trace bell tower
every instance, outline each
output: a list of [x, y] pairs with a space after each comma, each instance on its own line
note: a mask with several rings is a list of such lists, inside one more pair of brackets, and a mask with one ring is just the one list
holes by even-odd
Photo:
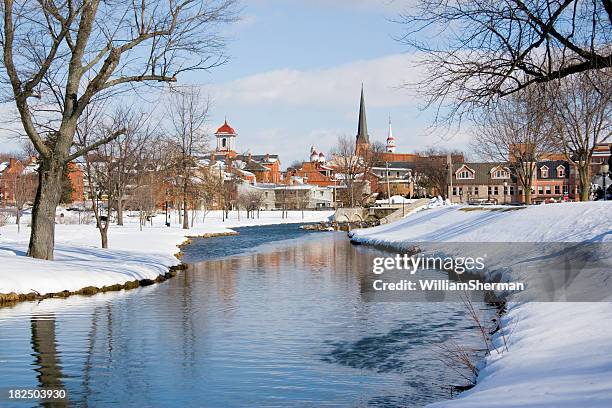
[[233, 128], [227, 123], [226, 119], [224, 123], [215, 133], [217, 141], [216, 154], [227, 155], [231, 156], [236, 154], [236, 138], [237, 134]]

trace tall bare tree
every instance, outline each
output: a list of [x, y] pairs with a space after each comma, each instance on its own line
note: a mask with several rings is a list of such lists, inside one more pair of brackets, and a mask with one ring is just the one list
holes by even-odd
[[189, 219], [188, 208], [190, 200], [190, 191], [193, 187], [193, 182], [196, 174], [195, 170], [197, 166], [195, 154], [203, 153], [207, 145], [208, 140], [204, 125], [208, 116], [209, 101], [201, 95], [199, 88], [193, 87], [176, 89], [172, 97], [169, 113], [171, 123], [169, 132], [173, 150], [176, 154], [174, 160], [176, 170], [178, 188], [181, 198], [183, 229], [189, 229]]
[[449, 172], [453, 170], [448, 168], [447, 157], [449, 154], [452, 159], [451, 163], [456, 163], [463, 160], [463, 154], [459, 151], [440, 148], [429, 148], [419, 153], [419, 158], [416, 164], [416, 171], [419, 175], [419, 187], [423, 188], [437, 196], [439, 195], [444, 199], [448, 198]]
[[207, 69], [217, 66], [225, 61], [222, 38], [218, 35], [220, 25], [234, 20], [234, 0], [220, 0], [200, 1], [195, 0], [124, 2], [92, 0], [69, 0], [59, 3], [52, 1], [4, 0], [2, 10], [3, 83], [8, 84], [10, 98], [14, 100], [23, 129], [35, 147], [40, 159], [39, 184], [33, 212], [32, 228], [28, 254], [34, 258], [53, 259], [55, 210], [60, 200], [62, 175], [68, 163], [123, 133], [124, 129], [114, 129], [107, 137], [87, 146], [73, 148], [78, 119], [90, 103], [129, 90], [136, 85], [150, 82], [154, 84], [175, 82], [184, 71]]
[[558, 151], [558, 144], [555, 139], [554, 128], [550, 114], [550, 104], [547, 93], [543, 86], [536, 86], [527, 88], [508, 97], [488, 110], [479, 118], [473, 143], [474, 150], [484, 159], [509, 164], [514, 172], [524, 191], [524, 199], [527, 204], [531, 204], [531, 192], [536, 170], [536, 163], [550, 153]]
[[609, 140], [612, 133], [612, 72], [603, 70], [595, 72], [585, 72], [559, 82], [557, 86], [552, 90], [551, 99], [560, 136], [559, 140], [563, 150], [568, 159], [577, 167], [580, 185], [580, 201], [587, 201], [589, 197], [591, 180], [591, 165], [593, 152], [596, 146]]
[[442, 114], [443, 119], [460, 117], [497, 99], [537, 83], [545, 83], [581, 72], [612, 67], [612, 2], [608, 0], [506, 0], [418, 0], [398, 20], [406, 26], [405, 35], [399, 39], [419, 52], [425, 75], [420, 79], [418, 88], [428, 98], [428, 106], [443, 106], [451, 108]]

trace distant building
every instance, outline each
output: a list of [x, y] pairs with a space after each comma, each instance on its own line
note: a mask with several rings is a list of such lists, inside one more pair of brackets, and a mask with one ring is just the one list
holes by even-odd
[[[21, 177], [31, 177], [36, 186], [38, 183], [37, 173], [38, 165], [36, 157], [31, 157], [25, 163], [15, 158], [9, 158], [7, 161], [0, 163], [0, 202], [3, 205], [11, 205], [15, 203], [15, 198], [16, 183], [19, 183]], [[67, 174], [72, 190], [70, 196], [71, 202], [81, 202], [85, 200], [84, 191], [84, 175], [82, 170], [78, 164], [72, 162], [67, 165]]]
[[224, 161], [227, 165], [229, 169], [235, 169], [233, 172], [240, 178], [248, 181], [253, 184], [256, 183], [280, 183], [282, 178], [281, 171], [281, 164], [278, 154], [272, 154], [255, 155], [251, 154], [238, 154], [236, 150], [237, 148], [237, 138], [238, 134], [234, 128], [225, 120], [215, 133], [216, 143], [216, 147], [215, 151], [202, 157], [213, 162], [220, 160]]

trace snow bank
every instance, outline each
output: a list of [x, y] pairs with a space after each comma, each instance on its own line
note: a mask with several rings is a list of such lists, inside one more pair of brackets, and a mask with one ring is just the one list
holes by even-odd
[[246, 219], [243, 212], [239, 221], [235, 212], [230, 215], [230, 219], [222, 223], [221, 212], [209, 213], [204, 220], [198, 215], [194, 228], [187, 230], [180, 228], [175, 218], [171, 228], [166, 227], [163, 213], [154, 218], [153, 224], [140, 231], [137, 218], [125, 217], [125, 225], [121, 227], [112, 225], [109, 231], [109, 249], [100, 249], [99, 233], [94, 225], [56, 224], [55, 260], [51, 262], [33, 259], [26, 257], [29, 234], [29, 228], [23, 226], [19, 234], [15, 225], [0, 227], [0, 293], [12, 293], [23, 294], [33, 292], [43, 294], [60, 292], [65, 290], [74, 291], [90, 286], [101, 287], [137, 280], [152, 279], [167, 272], [169, 267], [180, 263], [174, 255], [180, 250], [176, 248], [190, 236], [229, 232], [234, 227], [282, 223], [317, 222], [328, 218], [332, 212], [316, 211], [305, 212], [303, 220], [301, 211], [289, 212], [288, 218], [282, 219], [280, 212], [260, 212], [260, 219]]
[[[508, 343], [508, 351], [492, 352], [486, 359], [484, 369], [479, 373], [477, 384], [474, 388], [459, 395], [456, 399], [432, 404], [436, 407], [612, 407], [612, 303], [562, 303], [512, 302], [502, 322]], [[612, 242], [612, 203], [600, 202], [583, 203], [564, 203], [536, 206], [520, 209], [510, 207], [480, 208], [453, 206], [443, 206], [419, 212], [397, 222], [368, 229], [354, 231], [352, 239], [364, 243], [390, 246], [401, 250], [410, 247], [411, 243], [450, 242]], [[501, 344], [501, 335], [494, 340]], [[514, 271], [510, 268], [506, 273], [512, 275]]]

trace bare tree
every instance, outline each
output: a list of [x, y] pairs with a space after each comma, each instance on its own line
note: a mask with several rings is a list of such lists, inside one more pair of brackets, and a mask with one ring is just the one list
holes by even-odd
[[509, 164], [516, 176], [524, 191], [524, 199], [527, 204], [531, 203], [532, 184], [535, 176], [537, 162], [550, 153], [557, 151], [557, 143], [554, 138], [554, 129], [550, 115], [550, 104], [546, 90], [540, 86], [525, 89], [510, 96], [484, 113], [477, 123], [476, 134], [473, 143], [474, 150], [484, 159]]
[[612, 77], [610, 71], [603, 71], [581, 73], [560, 82], [552, 91], [551, 99], [554, 109], [557, 125], [561, 135], [560, 140], [560, 145], [568, 159], [578, 170], [580, 186], [580, 200], [586, 202], [589, 198], [591, 179], [591, 166], [593, 151], [597, 145], [605, 142], [610, 138], [612, 127]]
[[180, 194], [183, 213], [183, 229], [189, 229], [189, 221], [188, 208], [195, 170], [197, 166], [195, 155], [204, 151], [208, 141], [204, 126], [208, 116], [209, 100], [203, 98], [199, 89], [195, 87], [177, 89], [172, 96], [172, 101], [169, 111], [171, 122], [170, 137], [176, 153], [174, 161]]
[[420, 187], [437, 196], [442, 196], [445, 200], [448, 196], [449, 172], [453, 170], [448, 168], [447, 158], [450, 154], [453, 163], [463, 158], [463, 154], [459, 151], [440, 148], [429, 148], [419, 153], [419, 158], [416, 164], [416, 170], [419, 175], [418, 182]]
[[14, 100], [23, 129], [35, 147], [40, 159], [39, 184], [33, 212], [32, 229], [28, 254], [34, 258], [53, 259], [55, 211], [61, 196], [61, 178], [67, 163], [116, 138], [126, 130], [120, 128], [114, 129], [106, 137], [86, 146], [73, 148], [78, 119], [90, 103], [128, 90], [136, 85], [146, 83], [172, 83], [185, 71], [213, 68], [224, 62], [223, 42], [218, 34], [220, 25], [234, 19], [234, 0], [212, 0], [203, 2], [193, 0], [133, 2], [104, 2], [99, 0], [83, 1], [68, 0], [59, 4], [52, 1], [41, 2], [5, 0], [3, 4], [2, 37], [4, 83], [10, 85], [10, 98]]
[[375, 142], [370, 145], [364, 150], [362, 149], [357, 155], [355, 141], [351, 138], [347, 136], [339, 136], [336, 146], [332, 150], [332, 159], [329, 164], [335, 168], [337, 173], [341, 176], [346, 188], [346, 204], [353, 207], [357, 204], [363, 204], [363, 193], [368, 182], [368, 178], [374, 165], [380, 162], [382, 155], [385, 151], [385, 146], [379, 142]]
[[36, 175], [32, 173], [25, 173], [25, 172], [15, 177], [14, 196], [16, 223], [18, 228], [18, 232], [20, 232], [20, 223], [25, 205], [33, 201], [36, 193], [37, 183]]
[[451, 119], [487, 105], [501, 96], [505, 96], [537, 83], [545, 83], [578, 73], [612, 66], [611, 30], [612, 16], [612, 3], [608, 0], [581, 1], [577, 0], [509, 0], [505, 1], [485, 0], [419, 0], [400, 16], [399, 21], [406, 26], [406, 32], [399, 40], [418, 51], [425, 74], [419, 83], [419, 91], [428, 98], [427, 106], [449, 106], [451, 110], [440, 119]]

